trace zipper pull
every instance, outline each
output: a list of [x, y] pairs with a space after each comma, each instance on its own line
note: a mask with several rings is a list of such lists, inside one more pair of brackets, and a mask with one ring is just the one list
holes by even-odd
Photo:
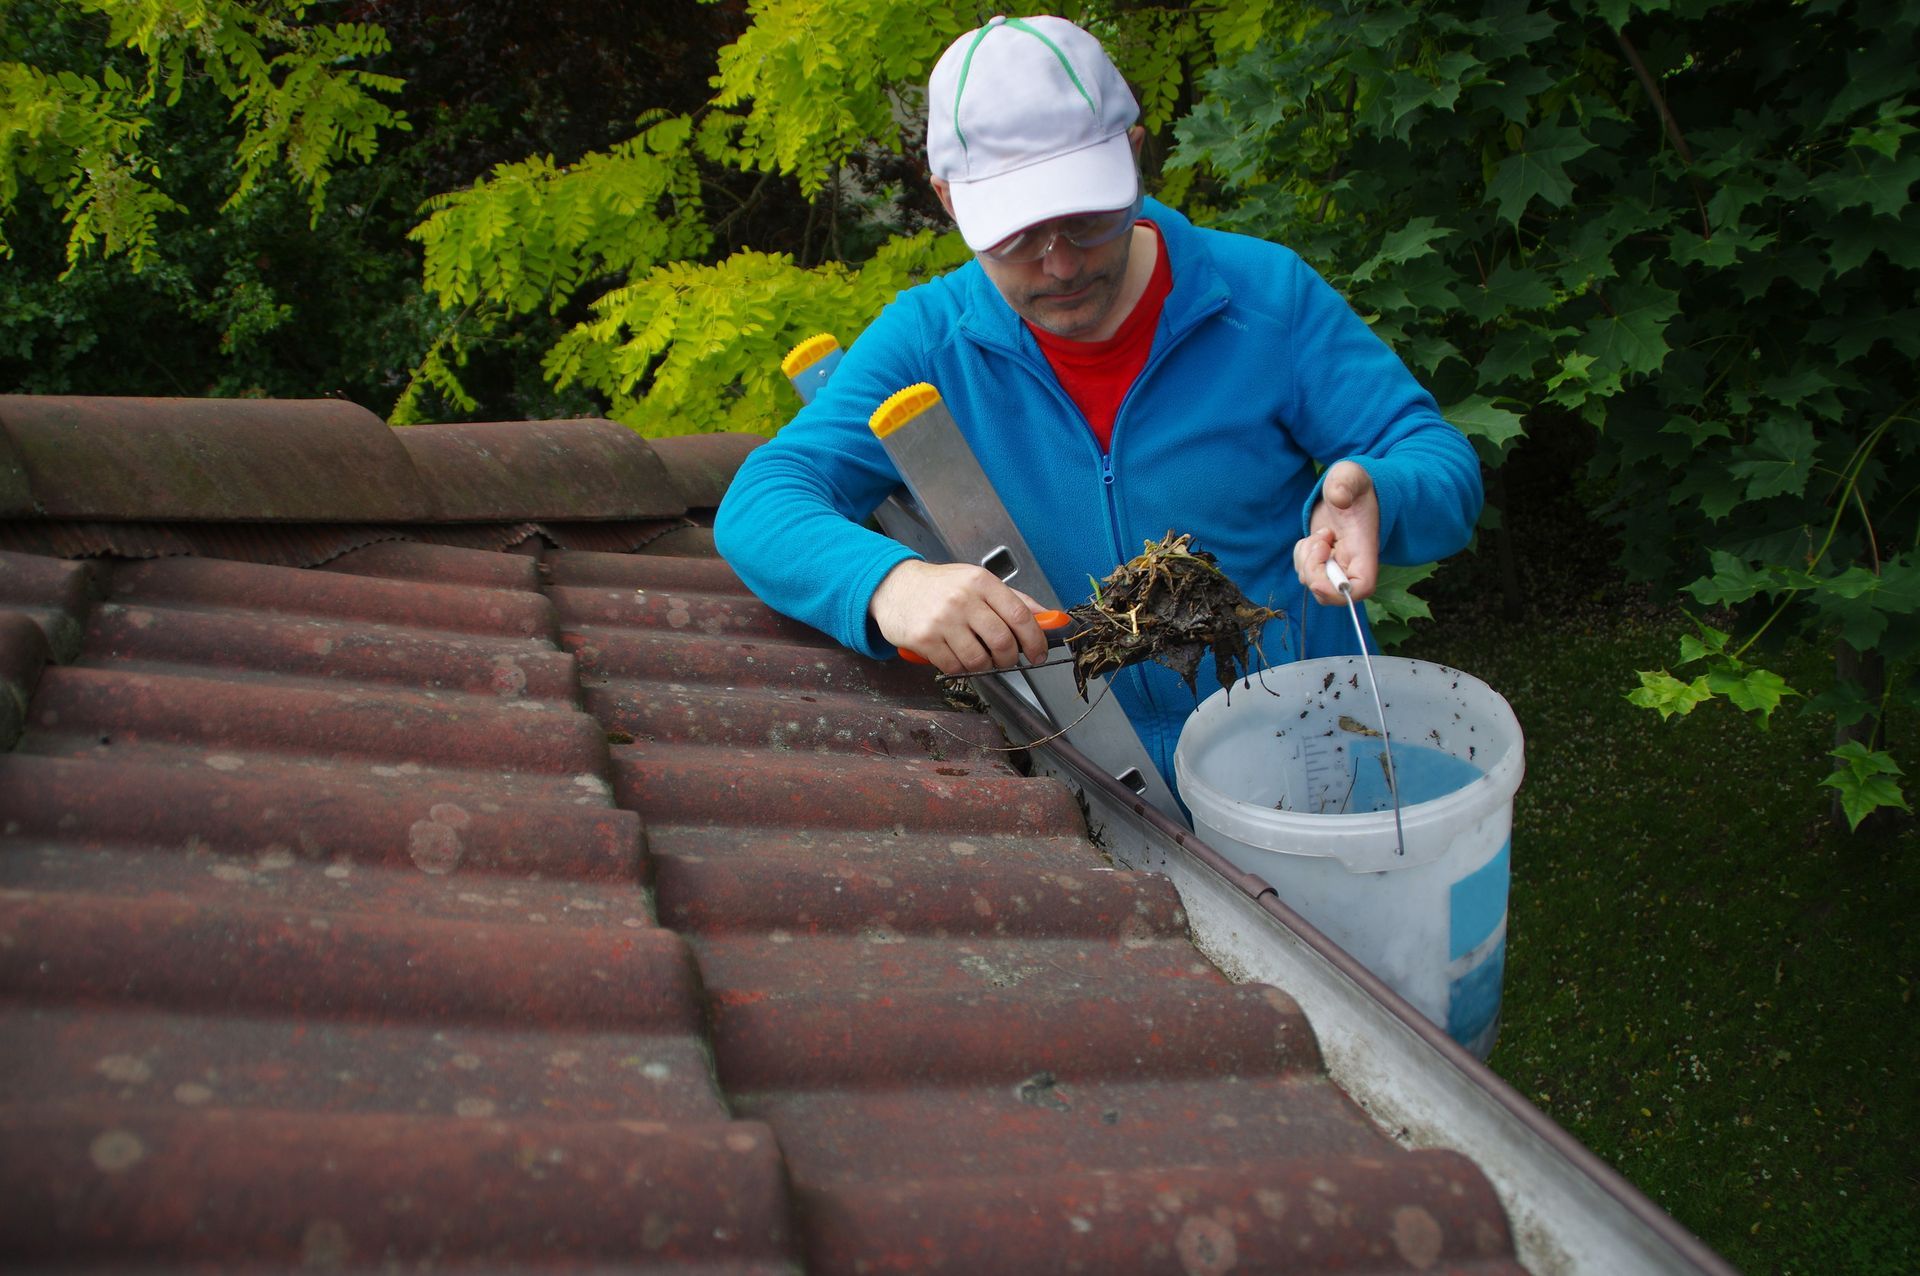
[[1110, 487], [1115, 481], [1111, 454], [1110, 449], [1102, 453], [1102, 480], [1105, 485]]

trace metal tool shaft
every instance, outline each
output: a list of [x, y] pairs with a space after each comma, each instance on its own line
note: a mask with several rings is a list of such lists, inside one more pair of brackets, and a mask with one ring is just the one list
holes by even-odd
[[1379, 720], [1387, 782], [1393, 803], [1397, 853], [1404, 858], [1405, 848], [1397, 774], [1393, 763], [1390, 739], [1377, 681], [1366, 644], [1366, 636], [1358, 612], [1358, 605], [1353, 597], [1350, 578], [1330, 556], [1325, 566], [1330, 580], [1346, 599], [1367, 672]]

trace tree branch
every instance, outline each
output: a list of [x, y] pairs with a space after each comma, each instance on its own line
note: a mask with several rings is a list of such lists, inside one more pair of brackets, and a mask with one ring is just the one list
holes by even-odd
[[1688, 171], [1687, 176], [1693, 191], [1701, 222], [1703, 239], [1711, 239], [1712, 228], [1706, 207], [1703, 184], [1693, 172], [1695, 160], [1678, 123], [1671, 111], [1662, 91], [1633, 44], [1624, 31], [1615, 29], [1617, 43], [1654, 107], [1667, 137]]

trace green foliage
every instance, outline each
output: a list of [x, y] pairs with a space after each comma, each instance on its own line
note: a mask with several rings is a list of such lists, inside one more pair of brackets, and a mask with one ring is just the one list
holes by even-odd
[[901, 148], [899, 93], [908, 86], [922, 85], [935, 60], [954, 36], [978, 23], [972, 6], [919, 0], [867, 0], [863, 3], [824, 3], [820, 0], [753, 0], [748, 31], [719, 55], [714, 106], [724, 110], [746, 106], [731, 162], [745, 168], [796, 175], [806, 196], [817, 195], [846, 156], [864, 144]]
[[775, 356], [817, 332], [858, 334], [899, 291], [964, 261], [968, 253], [957, 235], [923, 234], [890, 242], [858, 270], [833, 263], [808, 271], [786, 256], [741, 251], [712, 267], [679, 261], [658, 268], [632, 284], [609, 293], [594, 304], [594, 318], [570, 331], [547, 357], [546, 371], [561, 388], [582, 381], [608, 398], [611, 416], [653, 437], [724, 430], [754, 432], [792, 413], [791, 390]]
[[[547, 351], [541, 366], [557, 390], [585, 388], [605, 400], [607, 414], [651, 435], [718, 429], [768, 431], [791, 413], [778, 361], [795, 340], [825, 329], [851, 340], [900, 288], [965, 259], [957, 240], [887, 220], [886, 192], [852, 189], [847, 165], [864, 156], [901, 150], [904, 121], [923, 115], [924, 82], [947, 43], [988, 16], [965, 4], [909, 4], [904, 0], [753, 0], [746, 30], [718, 54], [713, 99], [700, 112], [649, 115], [634, 140], [563, 165], [549, 157], [502, 165], [472, 187], [436, 198], [414, 236], [425, 250], [425, 284], [452, 314], [395, 410], [396, 421], [426, 419], [435, 400], [463, 412], [474, 404], [461, 382], [469, 357], [507, 319], [541, 309], [554, 314], [582, 302], [592, 311]], [[1073, 15], [1101, 34], [1138, 89], [1150, 127], [1170, 119], [1197, 68], [1211, 64], [1217, 50], [1248, 48], [1273, 17], [1296, 11], [1273, 0], [1234, 0], [1198, 14], [1178, 6], [1082, 5]], [[850, 200], [854, 216], [895, 236], [834, 235], [828, 259], [816, 265], [798, 254], [745, 247], [715, 261], [716, 229], [740, 210], [717, 218], [708, 201], [716, 169], [792, 180], [813, 205], [809, 220], [830, 220]]]
[[[1769, 631], [1832, 636], [1891, 663], [1912, 656], [1919, 639], [1912, 560], [1920, 545], [1920, 372], [1920, 214], [1910, 196], [1920, 172], [1920, 11], [1891, 0], [1710, 4], [1702, 0], [1606, 0], [1550, 7], [1525, 0], [1399, 4], [1321, 0], [1318, 19], [1292, 40], [1268, 39], [1205, 78], [1206, 97], [1176, 129], [1182, 143], [1172, 162], [1213, 181], [1214, 221], [1290, 242], [1316, 264], [1428, 381], [1448, 414], [1494, 463], [1525, 430], [1593, 427], [1601, 431], [1596, 476], [1606, 481], [1633, 572], [1656, 585], [1688, 587], [1703, 604], [1735, 607], [1750, 636], [1711, 655], [1691, 680], [1647, 671], [1629, 699], [1671, 717], [1721, 697], [1767, 721], [1793, 690], [1749, 651]], [[1883, 715], [1906, 690], [1888, 684], [1851, 693]]]
[[[236, 173], [226, 208], [255, 191], [269, 174], [287, 173], [307, 192], [310, 218], [317, 221], [336, 164], [372, 158], [382, 129], [406, 129], [406, 119], [373, 96], [397, 91], [400, 81], [348, 65], [383, 53], [388, 45], [379, 28], [355, 23], [302, 25], [308, 6], [301, 0], [267, 0], [251, 5], [224, 0], [65, 0], [59, 5], [16, 5], [23, 25], [56, 26], [65, 15], [105, 19], [108, 60], [97, 72], [44, 68], [21, 56], [43, 41], [40, 29], [10, 32], [0, 67], [0, 225], [14, 213], [22, 188], [37, 188], [68, 225], [66, 256], [69, 269], [97, 247], [108, 256], [125, 254], [137, 272], [157, 260], [160, 216], [187, 209], [163, 184], [168, 176], [147, 143], [152, 108], [177, 105], [190, 82], [205, 81], [228, 102], [241, 133], [234, 145]], [[131, 68], [115, 65], [121, 49], [133, 55]], [[0, 236], [0, 253], [12, 253], [10, 241]]]
[[1856, 828], [1867, 815], [1880, 807], [1891, 807], [1906, 811], [1911, 809], [1895, 778], [1903, 772], [1886, 752], [1870, 750], [1857, 742], [1851, 741], [1831, 753], [1843, 766], [1823, 778], [1821, 783], [1834, 788], [1839, 794], [1850, 828]]
[[560, 166], [547, 156], [499, 166], [471, 187], [433, 198], [426, 204], [432, 215], [409, 236], [425, 249], [426, 287], [450, 307], [489, 303], [511, 314], [562, 307], [584, 283], [607, 274], [642, 271], [664, 261], [699, 255], [711, 241], [698, 198], [698, 177], [688, 145], [692, 126], [685, 116], [652, 120], [639, 136], [604, 153], [591, 153], [572, 165]]
[[1432, 576], [1439, 566], [1431, 563], [1414, 566], [1381, 565], [1380, 580], [1374, 592], [1366, 601], [1369, 624], [1377, 641], [1384, 647], [1394, 647], [1412, 635], [1412, 620], [1433, 618], [1430, 606], [1412, 591], [1413, 587]]

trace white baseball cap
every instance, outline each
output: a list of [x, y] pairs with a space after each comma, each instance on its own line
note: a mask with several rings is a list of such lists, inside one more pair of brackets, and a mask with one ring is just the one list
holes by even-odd
[[953, 213], [966, 244], [979, 252], [1029, 226], [1058, 217], [1128, 207], [1138, 195], [1138, 178], [1128, 132], [1140, 113], [1132, 93], [1096, 39], [1068, 21], [1051, 15], [1011, 19], [1001, 16], [956, 41], [937, 62], [929, 82], [928, 156], [932, 174], [948, 182]]

